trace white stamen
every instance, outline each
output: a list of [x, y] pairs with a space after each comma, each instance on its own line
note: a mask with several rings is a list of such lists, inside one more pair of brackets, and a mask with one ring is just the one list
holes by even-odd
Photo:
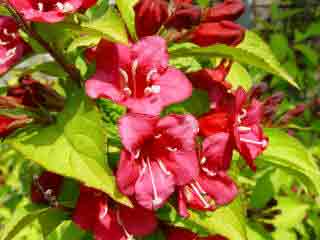
[[201, 169], [209, 176], [214, 177], [212, 176], [216, 176], [216, 173], [208, 169], [209, 168], [202, 167]]
[[162, 199], [161, 198], [160, 199], [158, 195], [156, 186], [155, 181], [152, 170], [151, 166], [150, 161], [151, 160], [147, 159], [147, 163], [150, 174], [152, 187], [153, 188], [154, 198], [152, 201], [154, 207], [155, 206], [156, 206], [162, 203]]
[[135, 159], [138, 159], [140, 156], [140, 150], [137, 150], [136, 154], [134, 156]]
[[202, 194], [207, 195], [207, 194], [198, 181], [194, 180], [195, 183], [198, 188]]
[[16, 48], [17, 47], [13, 48], [7, 51], [5, 54], [6, 57], [1, 59], [0, 60], [0, 65], [4, 64], [13, 57], [14, 57], [16, 52]]
[[137, 59], [132, 62], [132, 66], [131, 70], [133, 81], [135, 81], [135, 77], [136, 77], [137, 70], [139, 63]]
[[123, 87], [123, 90], [127, 96], [131, 96], [132, 94], [132, 92], [130, 88], [129, 87], [125, 87], [124, 89]]
[[166, 149], [171, 152], [177, 152], [178, 149], [177, 148], [167, 147]]
[[38, 10], [41, 12], [43, 12], [44, 8], [44, 4], [41, 2], [40, 2], [36, 5], [38, 5]]
[[244, 126], [240, 126], [239, 125], [238, 130], [242, 132], [247, 132], [251, 130], [251, 128], [249, 127]]
[[119, 68], [119, 71], [124, 80], [126, 84], [127, 86], [129, 82], [129, 78], [127, 72], [121, 68]]
[[4, 46], [10, 43], [9, 41], [2, 41], [0, 38], [0, 46]]
[[256, 145], [262, 146], [264, 148], [266, 147], [268, 143], [265, 139], [261, 141], [257, 141], [244, 138], [240, 138], [240, 141], [243, 142]]
[[104, 209], [102, 215], [101, 213], [99, 217], [100, 219], [101, 220], [102, 220], [107, 216], [109, 208], [108, 207], [107, 205]]
[[243, 119], [247, 116], [247, 110], [246, 109], [242, 109], [241, 112], [241, 113], [238, 117], [237, 119], [238, 123], [241, 123]]
[[210, 208], [211, 206], [202, 195], [195, 185], [192, 183], [190, 184], [192, 188], [195, 192], [198, 197], [205, 206], [203, 207], [206, 208]]
[[118, 210], [116, 214], [118, 224], [122, 227], [122, 229], [124, 232], [127, 240], [135, 240], [134, 236], [129, 233], [125, 227], [120, 217], [120, 214]]
[[3, 29], [3, 34], [7, 36], [9, 36], [13, 38], [16, 38], [16, 33], [12, 32], [14, 33], [9, 33], [8, 29], [6, 28]]
[[158, 134], [153, 137], [156, 139], [160, 139], [162, 136], [162, 134]]
[[160, 168], [166, 175], [170, 176], [171, 174], [171, 172], [167, 170], [167, 169], [163, 162], [159, 159], [157, 161], [160, 167]]
[[216, 102], [212, 102], [210, 105], [210, 109], [216, 109], [217, 107], [217, 103]]
[[145, 172], [147, 167], [147, 165], [143, 159], [142, 164], [142, 169], [139, 175], [140, 178]]
[[71, 3], [67, 2], [65, 3], [57, 2], [56, 5], [58, 9], [65, 13], [70, 12], [74, 10], [74, 7]]
[[152, 85], [151, 88], [152, 92], [156, 94], [159, 94], [161, 90], [161, 87], [158, 85]]
[[153, 75], [157, 73], [157, 70], [155, 69], [151, 69], [153, 70], [149, 71], [146, 77], [146, 80], [148, 83], [151, 82]]
[[202, 157], [202, 158], [200, 162], [201, 165], [205, 164], [207, 160], [207, 158], [206, 157]]

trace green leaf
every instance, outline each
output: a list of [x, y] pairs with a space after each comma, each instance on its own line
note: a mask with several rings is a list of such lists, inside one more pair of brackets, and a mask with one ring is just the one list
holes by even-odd
[[1, 240], [10, 240], [14, 238], [18, 233], [30, 224], [41, 216], [43, 217], [44, 216], [51, 213], [52, 209], [50, 208], [40, 206], [31, 204], [30, 204], [22, 206], [18, 206], [17, 210], [15, 212], [10, 221], [5, 227], [1, 233]]
[[74, 39], [74, 40], [70, 45], [68, 48], [69, 53], [70, 52], [75, 50], [79, 47], [89, 47], [96, 46], [99, 42], [101, 38], [101, 36], [99, 35], [90, 34], [90, 35], [83, 36], [79, 38]]
[[77, 227], [72, 221], [65, 221], [57, 227], [54, 231], [52, 231], [46, 239], [47, 240], [78, 240], [83, 239], [83, 238], [86, 234], [86, 232]]
[[135, 21], [135, 17], [134, 6], [137, 4], [138, 0], [116, 0], [116, 3], [120, 11], [121, 15], [125, 22], [127, 26], [129, 32], [134, 41], [138, 39], [136, 32]]
[[[86, 28], [89, 29], [96, 31], [96, 34], [92, 33], [94, 39], [96, 40], [99, 35], [111, 41], [125, 44], [128, 43], [128, 39], [125, 26], [121, 18], [114, 8], [110, 7], [109, 7], [108, 11], [101, 17], [92, 21], [82, 23], [81, 26]], [[87, 39], [84, 40], [87, 41]]]
[[309, 205], [303, 203], [297, 199], [288, 197], [278, 197], [277, 200], [278, 204], [276, 208], [274, 209], [279, 209], [282, 213], [278, 215], [272, 221], [273, 224], [278, 228], [286, 229], [290, 229], [294, 227], [302, 221], [305, 217], [308, 209], [309, 209]]
[[249, 90], [251, 88], [252, 84], [252, 79], [247, 70], [240, 64], [235, 62], [232, 66], [228, 75], [227, 76], [227, 81], [231, 83], [233, 88], [233, 89], [237, 89], [240, 86], [244, 88], [245, 90]]
[[316, 65], [317, 65], [319, 61], [319, 57], [318, 52], [309, 46], [304, 44], [296, 44], [294, 47], [294, 49], [298, 50], [300, 52], [309, 60], [311, 64]]
[[188, 46], [180, 48], [169, 49], [170, 54], [172, 58], [180, 57], [193, 56], [203, 56], [211, 58], [214, 57], [219, 57], [231, 59], [240, 63], [251, 65], [262, 69], [273, 74], [280, 76], [294, 86], [298, 88], [298, 86], [296, 83], [281, 66], [266, 43], [257, 35], [251, 31], [247, 31], [245, 38], [242, 43], [241, 43], [235, 48], [224, 45], [219, 44], [201, 48], [197, 47]]
[[305, 147], [296, 139], [290, 136], [282, 131], [278, 129], [265, 129], [265, 133], [269, 138], [270, 142], [268, 147], [266, 151], [262, 154], [261, 160], [269, 164], [279, 167], [288, 172], [299, 178], [306, 186], [311, 191], [316, 191], [319, 195], [320, 191], [320, 174], [319, 169], [311, 155]]
[[186, 228], [192, 231], [201, 235], [214, 235], [218, 234], [226, 237], [230, 240], [247, 240], [246, 227], [244, 215], [242, 205], [239, 198], [234, 201], [234, 202], [227, 206], [220, 208], [213, 212], [202, 212], [193, 210], [189, 210], [190, 218], [183, 218], [179, 216], [175, 209], [171, 205], [167, 205], [163, 208], [158, 211], [158, 216], [161, 220], [165, 221], [174, 226], [179, 227]]
[[7, 140], [15, 149], [23, 154], [26, 158], [36, 162], [48, 170], [58, 174], [73, 178], [83, 182], [90, 187], [98, 189], [106, 193], [112, 198], [117, 201], [130, 206], [130, 201], [118, 191], [113, 174], [106, 162], [106, 155], [105, 151], [106, 135], [101, 116], [94, 104], [83, 93], [78, 90], [73, 92], [73, 95], [68, 97], [64, 111], [57, 116], [56, 123], [44, 128], [36, 129], [35, 131], [25, 132], [13, 138]]
[[289, 51], [290, 51], [289, 44], [287, 37], [283, 34], [279, 33], [275, 33], [270, 36], [270, 46], [273, 52], [279, 61], [282, 62], [286, 59], [287, 56]]
[[272, 238], [269, 233], [265, 231], [263, 227], [253, 222], [249, 222], [247, 225], [247, 230], [248, 240], [272, 240]]
[[161, 230], [159, 230], [157, 231], [151, 235], [148, 236], [143, 238], [143, 240], [165, 240], [166, 238], [164, 234]]
[[283, 229], [279, 229], [271, 234], [273, 235], [272, 236], [274, 240], [297, 240], [297, 236], [294, 231], [290, 230]]
[[62, 211], [59, 209], [55, 209], [53, 208], [45, 214], [41, 214], [38, 219], [41, 226], [43, 236], [45, 237], [58, 226], [59, 226], [61, 222], [62, 222], [68, 218], [68, 214], [67, 213]]

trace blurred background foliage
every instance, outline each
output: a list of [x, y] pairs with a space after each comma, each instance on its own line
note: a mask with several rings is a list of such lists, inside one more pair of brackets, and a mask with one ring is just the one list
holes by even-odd
[[[303, 104], [303, 111], [298, 112], [297, 117], [293, 119], [289, 125], [283, 127], [285, 131], [299, 139], [301, 143], [291, 142], [293, 147], [299, 149], [300, 144], [305, 146], [307, 156], [319, 163], [320, 157], [320, 52], [320, 7], [319, 0], [284, 0], [275, 2], [261, 0], [247, 1], [248, 10], [241, 22], [260, 34], [269, 44], [279, 61], [296, 80], [300, 87], [300, 91], [280, 79], [261, 70], [251, 68], [249, 72], [254, 83], [266, 82], [269, 87], [265, 94], [266, 98], [278, 92], [283, 92], [285, 97], [279, 108], [273, 122], [268, 123], [268, 127], [279, 126], [279, 121], [286, 112], [296, 108], [298, 104]], [[320, 240], [320, 198], [315, 196], [301, 179], [284, 168], [268, 164], [268, 160], [257, 161], [259, 169], [255, 175], [245, 167], [237, 180], [243, 188], [243, 195], [247, 210], [248, 221], [247, 226], [249, 240]], [[12, 214], [18, 206], [28, 200], [31, 180], [33, 176], [38, 174], [41, 170], [37, 165], [30, 161], [25, 160], [22, 156], [4, 144], [0, 144], [0, 229], [12, 218]], [[31, 240], [42, 239], [39, 222], [34, 222], [32, 226], [23, 230], [15, 239], [20, 240]], [[117, 116], [110, 115], [110, 104], [101, 101], [101, 105], [105, 110], [106, 122], [114, 122]], [[117, 139], [112, 138], [115, 129], [111, 129], [109, 140], [115, 145], [119, 144]], [[0, 80], [15, 80], [15, 76], [10, 75]], [[77, 62], [80, 66], [84, 62], [79, 58]], [[112, 109], [117, 113], [121, 114], [121, 109]], [[288, 153], [284, 150], [279, 156]], [[111, 149], [109, 159], [113, 157]], [[207, 1], [199, 1], [206, 5]], [[51, 69], [46, 65], [47, 71]]]

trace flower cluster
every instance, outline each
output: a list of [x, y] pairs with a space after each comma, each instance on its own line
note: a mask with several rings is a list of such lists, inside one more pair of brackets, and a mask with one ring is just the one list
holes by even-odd
[[15, 64], [30, 50], [26, 43], [22, 39], [19, 35], [18, 31], [18, 27], [16, 23], [12, 17], [4, 16], [0, 16], [0, 75], [7, 71]]

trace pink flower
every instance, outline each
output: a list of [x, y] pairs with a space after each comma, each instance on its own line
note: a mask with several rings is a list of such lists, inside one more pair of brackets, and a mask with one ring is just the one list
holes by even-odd
[[167, 240], [227, 240], [227, 239], [221, 236], [215, 235], [216, 236], [202, 237], [198, 237], [197, 234], [194, 233], [188, 230], [180, 228], [172, 228], [174, 229], [170, 230], [168, 235]]
[[9, 0], [12, 6], [21, 13], [22, 13], [25, 19], [36, 22], [43, 22], [54, 23], [62, 21], [66, 15], [76, 12], [82, 5], [86, 3], [86, 0]]
[[94, 189], [82, 186], [80, 187], [80, 195], [72, 217], [74, 222], [82, 229], [93, 232], [93, 234], [96, 240], [124, 240], [131, 239], [135, 236], [142, 237], [150, 234], [157, 229], [157, 220], [155, 214], [151, 211], [145, 209], [137, 205], [133, 208], [129, 208], [122, 205], [117, 206], [114, 208], [109, 207], [107, 196], [103, 193]]
[[154, 35], [156, 34], [162, 25], [166, 20], [168, 16], [168, 4], [166, 1], [162, 0], [140, 0], [134, 9], [135, 11], [135, 21], [137, 33], [140, 38], [142, 37]]
[[224, 205], [229, 203], [236, 197], [238, 192], [236, 184], [233, 181], [227, 174], [227, 170], [229, 169], [232, 156], [233, 147], [230, 143], [230, 134], [221, 132], [209, 137], [204, 140], [201, 152], [200, 169], [200, 174], [190, 183], [180, 188], [178, 198], [180, 216], [188, 217], [188, 213], [187, 208], [188, 206], [195, 209], [206, 211], [215, 209], [217, 205]]
[[190, 96], [192, 92], [192, 85], [181, 71], [168, 66], [168, 57], [167, 48], [165, 40], [159, 37], [146, 37], [137, 43], [129, 46], [118, 44], [110, 43], [104, 40], [99, 43], [97, 50], [97, 59], [96, 63], [97, 69], [96, 74], [86, 82], [86, 93], [92, 98], [108, 98], [121, 105], [127, 106], [130, 112], [140, 113], [154, 115], [158, 115], [165, 106], [182, 101]]
[[157, 209], [162, 206], [174, 191], [175, 186], [181, 186], [186, 184], [198, 175], [199, 169], [195, 148], [195, 138], [198, 132], [198, 125], [196, 119], [189, 115], [170, 115], [163, 118], [154, 117], [146, 115], [136, 114], [128, 114], [121, 119], [119, 123], [120, 135], [125, 149], [122, 151], [117, 172], [117, 181], [120, 191], [129, 196], [135, 195], [137, 202], [142, 206], [148, 209]]
[[31, 196], [32, 202], [37, 203], [48, 203], [48, 198], [47, 200], [44, 194], [48, 193], [48, 191], [51, 191], [49, 195], [55, 198], [57, 198], [60, 192], [62, 185], [63, 181], [63, 177], [54, 173], [46, 171], [42, 173], [38, 179], [36, 179], [37, 183], [33, 182], [32, 184], [31, 191]]
[[[268, 138], [264, 136], [262, 128], [260, 125], [263, 115], [263, 104], [256, 100], [254, 98], [251, 103], [247, 104], [247, 93], [240, 87], [234, 94], [235, 95], [230, 94], [229, 100], [222, 103], [211, 113], [202, 117], [199, 119], [200, 131], [204, 136], [211, 136], [219, 132], [225, 132], [230, 134], [230, 144], [234, 145], [234, 146], [244, 158], [252, 169], [255, 169], [254, 160], [265, 150], [268, 145]], [[222, 122], [224, 126], [219, 126]]]
[[9, 68], [16, 64], [29, 49], [28, 47], [18, 34], [18, 27], [13, 18], [5, 16], [0, 16], [0, 75], [4, 73], [9, 70]]

